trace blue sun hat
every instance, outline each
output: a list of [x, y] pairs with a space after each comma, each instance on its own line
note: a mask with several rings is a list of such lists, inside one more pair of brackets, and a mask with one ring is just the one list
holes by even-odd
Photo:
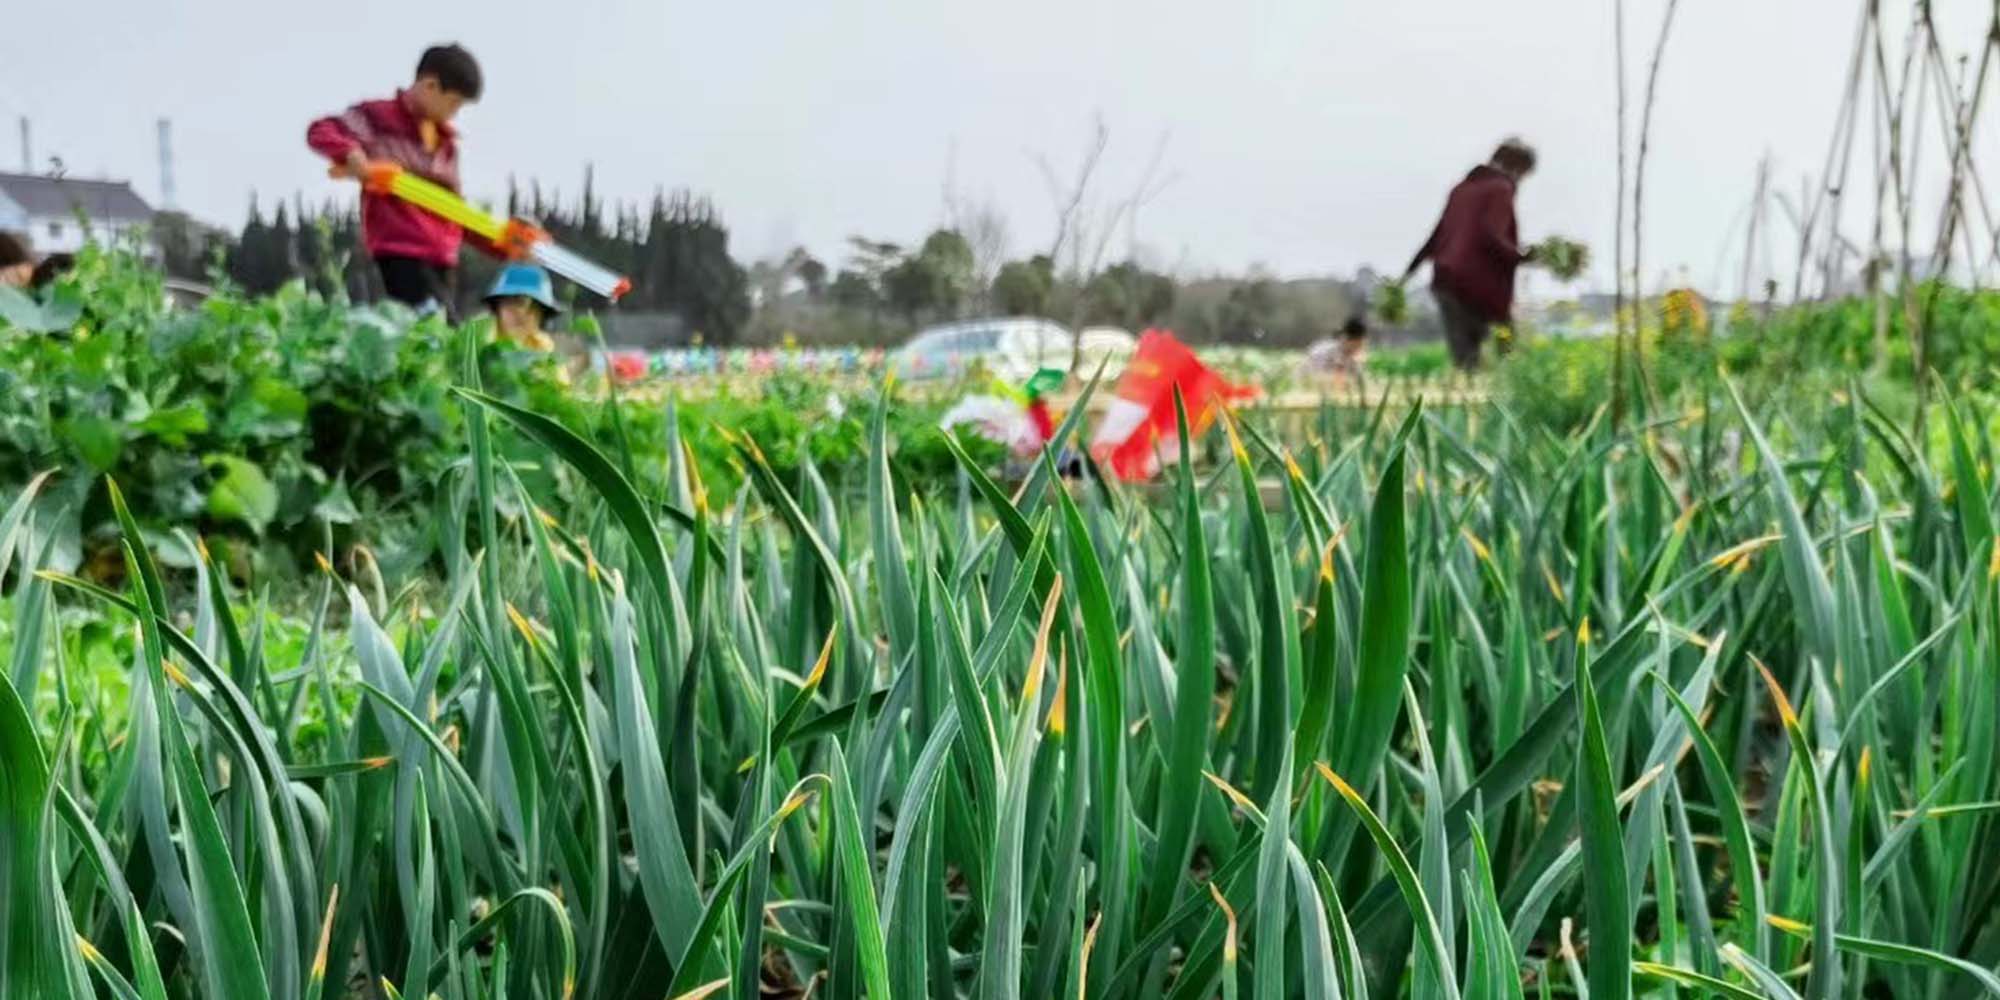
[[552, 282], [547, 272], [541, 266], [517, 263], [509, 265], [502, 269], [485, 298], [489, 307], [497, 299], [513, 297], [525, 297], [535, 302], [550, 314], [557, 314], [563, 311], [554, 298]]

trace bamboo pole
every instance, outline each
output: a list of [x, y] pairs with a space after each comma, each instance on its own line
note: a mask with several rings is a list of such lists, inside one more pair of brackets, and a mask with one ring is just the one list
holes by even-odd
[[1633, 365], [1635, 377], [1650, 406], [1657, 406], [1657, 397], [1645, 369], [1643, 344], [1645, 297], [1645, 279], [1642, 265], [1644, 204], [1643, 196], [1646, 165], [1650, 149], [1650, 136], [1660, 71], [1666, 46], [1680, 1], [1669, 0], [1663, 16], [1659, 34], [1651, 61], [1641, 120], [1634, 176], [1632, 205], [1633, 221], [1633, 273], [1635, 294], [1633, 344]]
[[[1832, 180], [1844, 139], [1851, 142], [1852, 126], [1867, 45], [1872, 0], [1863, 0], [1840, 110], [1836, 114], [1834, 133], [1830, 141], [1819, 184], [1801, 207], [1800, 240], [1792, 300], [1796, 303], [1804, 300], [1806, 276], [1819, 221], [1831, 196], [1837, 204], [1839, 187]], [[1836, 207], [1833, 226], [1837, 238], [1838, 220]]]
[[[1983, 99], [1991, 58], [1996, 47], [2000, 45], [2000, 0], [1996, 0], [1994, 11], [1982, 49], [1977, 73], [1969, 96], [1962, 100], [1951, 84], [1928, 4], [1921, 5], [1928, 50], [1934, 73], [1940, 76], [1939, 86], [1944, 99], [1952, 102], [1955, 127], [1947, 126], [1946, 141], [1952, 149], [1951, 178], [1944, 209], [1944, 218], [1933, 255], [1934, 282], [1926, 295], [1919, 329], [1926, 341], [1940, 292], [1949, 275], [1952, 238], [1963, 208], [1964, 172], [1969, 168], [1972, 127]], [[1920, 427], [1929, 379], [1927, 369], [1919, 367], [1918, 371]], [[1976, 258], [1969, 263], [1977, 267]]]
[[1622, 425], [1625, 397], [1625, 304], [1625, 215], [1627, 204], [1627, 113], [1625, 51], [1625, 0], [1613, 0], [1615, 38], [1617, 182], [1614, 248], [1614, 346], [1612, 424], [1614, 430]]
[[[1867, 264], [1867, 291], [1873, 306], [1873, 344], [1871, 372], [1878, 376], [1887, 371], [1890, 317], [1889, 303], [1883, 275], [1888, 263], [1885, 227], [1886, 205], [1891, 177], [1890, 164], [1900, 164], [1894, 148], [1895, 132], [1890, 129], [1885, 41], [1880, 19], [1880, 0], [1871, 0], [1869, 5], [1876, 85], [1872, 90], [1874, 98], [1874, 113], [1871, 117], [1871, 131], [1874, 137], [1875, 186], [1869, 260]], [[1900, 193], [1900, 175], [1894, 180]]]
[[1759, 162], [1745, 242], [1739, 297], [1746, 303], [1751, 300], [1752, 293], [1751, 282], [1760, 232], [1769, 198], [1768, 190], [1770, 170], [1770, 158], [1768, 152]]

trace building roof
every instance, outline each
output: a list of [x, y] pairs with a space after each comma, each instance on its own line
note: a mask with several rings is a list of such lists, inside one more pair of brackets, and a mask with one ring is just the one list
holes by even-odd
[[152, 218], [154, 211], [132, 188], [129, 182], [29, 175], [0, 172], [0, 193], [34, 217], [69, 216], [79, 209], [93, 219], [120, 221], [144, 221]]

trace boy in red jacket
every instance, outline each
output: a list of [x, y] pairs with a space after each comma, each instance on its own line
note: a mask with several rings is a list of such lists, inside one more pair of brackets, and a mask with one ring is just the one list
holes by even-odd
[[[389, 99], [362, 101], [340, 114], [315, 120], [307, 130], [308, 147], [332, 161], [335, 175], [361, 180], [370, 161], [387, 161], [452, 190], [459, 188], [457, 135], [451, 123], [464, 105], [478, 101], [483, 88], [481, 71], [474, 57], [458, 44], [431, 46], [420, 58], [413, 83]], [[458, 226], [388, 194], [364, 191], [360, 201], [365, 248], [379, 269], [388, 296], [420, 310], [439, 309], [455, 316], [456, 265], [463, 234]], [[475, 237], [475, 246], [499, 257], [498, 249]]]

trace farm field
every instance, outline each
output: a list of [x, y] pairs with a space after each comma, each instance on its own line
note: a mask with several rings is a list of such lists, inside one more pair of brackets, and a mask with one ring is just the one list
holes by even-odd
[[1487, 379], [1487, 398], [1226, 417], [1149, 488], [1056, 476], [935, 430], [938, 403], [875, 386], [825, 414], [826, 385], [798, 375], [698, 400], [618, 400], [564, 381], [554, 363], [484, 347], [482, 323], [457, 330], [288, 291], [171, 312], [132, 263], [103, 259], [76, 277], [77, 312], [43, 330], [0, 326], [8, 449], [0, 466], [0, 757], [7, 995], [137, 997], [1235, 996], [1956, 997], [2000, 994], [2000, 792], [1992, 398], [1975, 388], [1992, 297], [1954, 292], [1933, 331], [1941, 380], [1920, 422], [1892, 357], [1880, 379], [1838, 361], [1867, 340], [1867, 306], [1811, 306], [1761, 327], [1660, 345], [1653, 390], [1614, 422], [1587, 345], [1526, 343]]

